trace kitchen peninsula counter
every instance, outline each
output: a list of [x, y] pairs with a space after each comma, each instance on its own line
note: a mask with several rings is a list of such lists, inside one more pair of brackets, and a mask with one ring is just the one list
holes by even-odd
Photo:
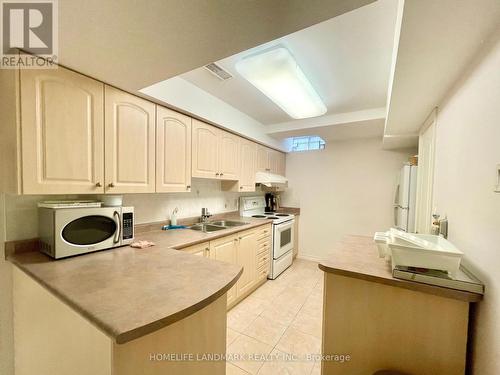
[[470, 305], [481, 300], [482, 295], [392, 278], [391, 264], [378, 257], [378, 252], [372, 238], [363, 236], [348, 236], [334, 247], [327, 260], [320, 263], [319, 268], [324, 271], [323, 329], [322, 355], [326, 356], [340, 354], [349, 355], [349, 361], [341, 362], [322, 360], [322, 373], [333, 375], [348, 375], [371, 374], [383, 369], [396, 370], [406, 374], [451, 375], [463, 375], [465, 371]]

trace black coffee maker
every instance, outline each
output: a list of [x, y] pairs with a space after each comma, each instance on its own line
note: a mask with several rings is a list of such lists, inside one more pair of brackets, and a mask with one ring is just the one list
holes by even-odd
[[266, 206], [265, 211], [268, 212], [275, 212], [277, 208], [277, 204], [276, 195], [272, 193], [266, 193], [265, 196]]

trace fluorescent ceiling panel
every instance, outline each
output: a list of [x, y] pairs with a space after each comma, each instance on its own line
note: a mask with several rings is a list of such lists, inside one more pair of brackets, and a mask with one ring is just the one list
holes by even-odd
[[264, 94], [294, 119], [300, 119], [319, 116], [327, 113], [327, 108], [289, 51], [283, 47], [279, 47], [256, 55], [252, 55], [237, 62], [235, 66], [237, 71], [247, 80]]

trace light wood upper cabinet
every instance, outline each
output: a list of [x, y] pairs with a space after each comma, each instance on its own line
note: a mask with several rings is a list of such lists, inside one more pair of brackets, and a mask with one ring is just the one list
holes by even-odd
[[274, 173], [275, 174], [285, 175], [285, 153], [278, 151], [274, 150], [264, 146], [258, 145], [257, 166], [257, 171]]
[[21, 104], [22, 192], [26, 194], [91, 194], [104, 192], [103, 93], [103, 84], [72, 71], [59, 67], [58, 69], [42, 70], [30, 69], [20, 70]]
[[219, 174], [219, 178], [226, 180], [238, 180], [240, 171], [240, 140], [238, 136], [222, 130], [221, 129], [219, 137], [219, 166], [218, 170]]
[[[216, 240], [210, 242], [210, 257], [217, 260], [235, 264], [237, 263], [237, 246], [238, 236], [232, 235]], [[227, 302], [229, 306], [236, 300], [237, 296], [237, 285], [234, 285], [227, 293]]]
[[225, 180], [238, 180], [240, 169], [239, 161], [240, 153], [240, 146], [239, 137], [210, 125], [197, 120], [193, 118], [192, 133], [192, 176], [202, 178], [215, 178]]
[[243, 267], [243, 272], [236, 285], [237, 287], [237, 296], [243, 295], [252, 288], [256, 281], [256, 263], [257, 241], [257, 232], [254, 230], [250, 230], [242, 233], [238, 236], [237, 255], [237, 264]]
[[269, 150], [269, 154], [270, 172], [276, 174], [283, 175], [284, 177], [285, 173], [285, 153], [279, 151], [273, 150]]
[[286, 175], [286, 154], [282, 152], [278, 152], [277, 175], [278, 174], [284, 176]]
[[264, 172], [271, 172], [270, 153], [269, 155], [270, 150], [266, 147], [258, 144], [257, 149], [257, 171]]
[[209, 178], [214, 178], [218, 177], [218, 167], [219, 159], [218, 154], [219, 134], [220, 130], [213, 126], [204, 123], [193, 118], [192, 125], [192, 177]]
[[155, 104], [109, 86], [105, 86], [105, 193], [146, 193], [155, 191]]
[[244, 192], [255, 191], [255, 182], [257, 166], [257, 145], [253, 142], [241, 138], [240, 143], [240, 170], [239, 191]]
[[156, 192], [185, 192], [191, 190], [191, 127], [192, 119], [188, 116], [179, 113], [163, 107], [157, 106], [156, 129]]

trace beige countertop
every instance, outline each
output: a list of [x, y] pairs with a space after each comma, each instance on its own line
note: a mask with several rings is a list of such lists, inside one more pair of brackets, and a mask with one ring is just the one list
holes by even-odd
[[275, 212], [282, 213], [286, 213], [296, 215], [300, 215], [300, 208], [290, 207], [281, 207]]
[[393, 278], [391, 264], [384, 259], [379, 258], [377, 249], [371, 237], [361, 236], [347, 236], [345, 239], [335, 246], [328, 259], [319, 264], [319, 268], [326, 272], [344, 276], [356, 278], [417, 291], [449, 298], [461, 300], [468, 302], [477, 302], [482, 299], [482, 295], [474, 293], [462, 291], [404, 280]]
[[11, 254], [8, 260], [34, 279], [120, 344], [148, 334], [184, 318], [208, 305], [229, 290], [236, 282], [243, 269], [239, 266], [193, 255], [174, 249], [208, 241], [271, 222], [267, 220], [240, 218], [249, 224], [235, 228], [209, 233], [205, 233], [187, 229], [164, 231], [159, 230], [143, 233], [136, 236], [137, 241], [143, 239], [155, 242], [156, 246], [144, 249], [135, 249], [128, 246], [57, 260], [51, 258], [37, 251]]

